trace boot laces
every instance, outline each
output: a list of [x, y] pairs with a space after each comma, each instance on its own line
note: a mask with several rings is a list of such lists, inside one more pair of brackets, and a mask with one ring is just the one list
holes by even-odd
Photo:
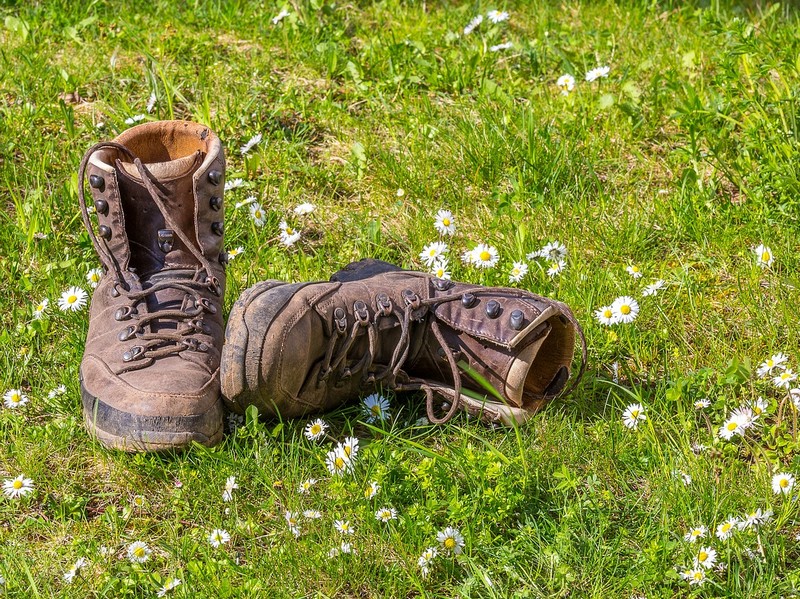
[[[116, 311], [115, 320], [136, 322], [119, 331], [118, 340], [125, 341], [135, 338], [141, 342], [131, 347], [123, 353], [122, 358], [131, 370], [149, 366], [156, 359], [188, 350], [204, 352], [209, 350], [208, 344], [194, 336], [209, 331], [203, 320], [204, 313], [216, 314], [218, 308], [203, 294], [209, 292], [218, 298], [221, 294], [221, 283], [212, 273], [211, 265], [172, 217], [164, 202], [165, 196], [154, 183], [158, 180], [127, 147], [115, 142], [101, 142], [89, 148], [83, 158], [79, 170], [78, 193], [82, 218], [93, 245], [100, 256], [103, 264], [115, 279], [112, 288], [112, 295], [124, 294], [130, 303]], [[193, 276], [175, 273], [170, 277], [160, 276], [145, 289], [137, 290], [132, 288], [129, 271], [125, 271], [116, 259], [106, 238], [96, 235], [89, 215], [84, 192], [87, 165], [92, 155], [103, 148], [113, 148], [127, 156], [134, 164], [146, 189], [165, 221], [200, 264]], [[181, 309], [163, 309], [140, 314], [136, 308], [150, 296], [165, 289], [175, 289], [184, 293]], [[187, 325], [173, 330], [162, 327], [157, 331], [152, 331], [151, 322], [169, 320]]]

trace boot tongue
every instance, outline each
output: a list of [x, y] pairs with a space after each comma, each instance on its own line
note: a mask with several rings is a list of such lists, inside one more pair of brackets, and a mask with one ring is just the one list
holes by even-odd
[[[130, 267], [145, 276], [165, 268], [188, 267], [199, 265], [198, 261], [166, 222], [160, 210], [143, 184], [137, 168], [133, 163], [117, 160], [116, 164], [119, 174], [120, 196], [123, 200], [123, 208], [131, 251]], [[162, 193], [162, 200], [176, 226], [192, 241], [196, 241], [194, 186], [193, 175], [202, 163], [203, 154], [198, 151], [193, 154], [171, 161], [152, 163], [144, 165], [155, 179], [154, 184]]]

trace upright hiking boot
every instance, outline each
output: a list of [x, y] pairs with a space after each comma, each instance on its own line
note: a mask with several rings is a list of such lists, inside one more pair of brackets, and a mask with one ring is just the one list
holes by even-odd
[[427, 397], [427, 416], [434, 423], [446, 422], [461, 408], [487, 421], [511, 425], [525, 421], [548, 400], [563, 392], [570, 375], [577, 333], [584, 338], [570, 310], [564, 304], [517, 289], [483, 287], [440, 279], [425, 273], [407, 271], [377, 260], [362, 260], [336, 273], [329, 282], [287, 284], [279, 281], [264, 281], [245, 291], [229, 314], [221, 368], [221, 384], [224, 397], [232, 410], [240, 412], [254, 404], [261, 413], [291, 417], [329, 410], [382, 387], [396, 391], [423, 391]]
[[[187, 447], [194, 441], [210, 446], [222, 439], [223, 411], [219, 385], [219, 365], [223, 334], [222, 303], [225, 286], [223, 239], [223, 194], [225, 163], [220, 139], [204, 125], [180, 121], [149, 122], [129, 129], [111, 142], [98, 143], [86, 152], [79, 171], [79, 196], [84, 223], [105, 271], [92, 297], [88, 335], [80, 370], [83, 411], [87, 429], [107, 447], [132, 451], [156, 451]], [[84, 194], [86, 176], [90, 185], [97, 224], [93, 224]]]

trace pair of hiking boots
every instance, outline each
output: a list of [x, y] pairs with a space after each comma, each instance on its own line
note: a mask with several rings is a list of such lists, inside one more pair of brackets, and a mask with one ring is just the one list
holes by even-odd
[[[80, 371], [84, 418], [89, 431], [108, 447], [134, 451], [157, 451], [184, 447], [194, 442], [212, 446], [222, 439], [224, 406], [239, 413], [254, 404], [261, 414], [291, 418], [329, 410], [374, 390], [419, 391], [426, 395], [427, 415], [432, 422], [445, 422], [461, 409], [493, 422], [519, 423], [564, 389], [570, 374], [578, 325], [566, 305], [516, 289], [482, 287], [440, 279], [371, 259], [351, 264], [324, 282], [288, 283], [269, 279], [245, 291], [234, 305], [224, 330], [222, 303], [225, 290], [224, 211], [223, 199], [225, 164], [221, 141], [208, 127], [184, 121], [162, 121], [133, 126], [111, 142], [101, 142], [88, 150], [79, 169], [79, 198], [84, 222], [105, 272], [93, 295], [86, 346]], [[93, 204], [87, 204], [84, 188], [87, 177]]]

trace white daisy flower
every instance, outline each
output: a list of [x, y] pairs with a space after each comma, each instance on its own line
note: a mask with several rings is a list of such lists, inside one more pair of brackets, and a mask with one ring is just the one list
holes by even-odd
[[342, 541], [340, 545], [339, 550], [342, 554], [350, 554], [354, 553], [354, 551], [351, 543], [346, 541]]
[[34, 307], [33, 318], [37, 320], [42, 318], [49, 305], [49, 299], [45, 298]]
[[304, 216], [310, 214], [315, 211], [315, 205], [309, 202], [305, 202], [296, 206], [293, 211], [295, 215]]
[[29, 399], [25, 393], [18, 389], [9, 389], [3, 396], [3, 400], [5, 407], [13, 409], [24, 406], [29, 400]]
[[313, 421], [308, 423], [305, 428], [304, 434], [308, 440], [313, 441], [323, 438], [328, 428], [327, 423], [323, 420], [318, 418]]
[[495, 247], [484, 244], [478, 244], [472, 251], [472, 261], [474, 265], [480, 268], [492, 268], [498, 263], [499, 259], [498, 253]]
[[88, 271], [86, 277], [87, 282], [91, 288], [96, 288], [100, 282], [103, 272], [101, 268], [93, 268]]
[[225, 182], [224, 187], [224, 191], [228, 191], [242, 187], [245, 183], [242, 178], [235, 178]]
[[512, 283], [518, 283], [525, 277], [528, 272], [529, 268], [527, 264], [523, 262], [514, 262], [511, 269], [509, 273], [509, 281]]
[[774, 493], [788, 495], [790, 494], [795, 484], [795, 477], [789, 473], [780, 473], [773, 476], [772, 481], [772, 488]]
[[455, 554], [461, 554], [465, 544], [464, 539], [459, 530], [453, 527], [446, 527], [445, 529], [437, 533], [437, 540], [445, 551]]
[[565, 270], [566, 266], [566, 261], [562, 260], [550, 262], [547, 272], [548, 276], [552, 278], [560, 274]]
[[432, 266], [430, 272], [434, 276], [440, 279], [449, 280], [451, 279], [451, 273], [448, 269], [448, 259], [440, 259], [435, 262]]
[[483, 15], [477, 15], [470, 21], [468, 25], [464, 28], [463, 33], [465, 35], [470, 35], [483, 21]]
[[349, 521], [341, 520], [334, 520], [334, 528], [340, 533], [346, 535], [351, 535], [355, 532]]
[[75, 311], [79, 310], [85, 306], [87, 302], [88, 294], [81, 288], [73, 286], [62, 293], [57, 303], [61, 311]]
[[512, 42], [505, 42], [500, 44], [490, 46], [489, 49], [490, 52], [496, 52], [504, 50], [510, 49], [514, 46]]
[[794, 406], [800, 411], [800, 388], [794, 388], [789, 391], [789, 396], [791, 399]]
[[783, 369], [788, 360], [788, 356], [781, 352], [772, 356], [759, 365], [757, 371], [757, 375], [761, 378], [765, 378], [777, 370]]
[[616, 318], [613, 310], [611, 306], [605, 306], [598, 309], [594, 312], [594, 316], [599, 323], [603, 325], [609, 326], [617, 323]]
[[15, 478], [3, 480], [3, 491], [6, 496], [13, 499], [23, 497], [33, 492], [34, 488], [32, 479], [28, 478], [21, 474]]
[[784, 388], [788, 389], [793, 381], [798, 377], [791, 369], [787, 369], [780, 373], [772, 379], [774, 385], [780, 388]]
[[540, 257], [553, 261], [561, 261], [566, 259], [568, 254], [566, 246], [557, 240], [544, 245], [538, 253]]
[[307, 519], [318, 519], [322, 517], [322, 515], [320, 511], [316, 510], [306, 510], [303, 512], [303, 516]]
[[147, 561], [151, 554], [151, 550], [145, 542], [139, 541], [135, 541], [128, 545], [126, 551], [127, 559], [133, 563], [143, 563]]
[[155, 92], [151, 92], [148, 102], [146, 106], [146, 111], [148, 114], [152, 112], [155, 107], [157, 101], [157, 97]]
[[635, 279], [638, 279], [642, 277], [642, 273], [640, 268], [636, 265], [630, 265], [626, 267], [626, 270], [630, 276], [631, 276]]
[[88, 560], [84, 557], [80, 557], [75, 563], [63, 576], [63, 578], [67, 584], [70, 584], [78, 573], [80, 569], [84, 567], [88, 564]]
[[474, 262], [473, 254], [473, 250], [465, 250], [461, 255], [461, 259], [463, 264], [468, 265], [472, 265]]
[[769, 406], [768, 402], [761, 397], [759, 397], [750, 403], [749, 408], [753, 414], [752, 419], [754, 421], [767, 411]]
[[158, 592], [157, 595], [159, 597], [164, 597], [169, 592], [177, 587], [182, 584], [181, 579], [169, 577], [165, 582], [165, 583]]
[[282, 9], [276, 16], [272, 18], [272, 21], [273, 25], [277, 25], [279, 23], [286, 17], [290, 15], [291, 13], [285, 9]]
[[691, 585], [697, 586], [701, 586], [706, 580], [706, 572], [701, 568], [695, 568], [693, 569], [689, 569], [681, 573], [681, 577], [685, 579]]
[[242, 246], [238, 246], [238, 247], [227, 250], [228, 258], [229, 261], [244, 253], [244, 249]]
[[258, 133], [250, 138], [244, 145], [240, 147], [240, 152], [243, 156], [248, 154], [252, 149], [255, 146], [260, 143], [263, 137], [261, 133]]
[[244, 206], [247, 206], [253, 204], [257, 202], [257, 198], [252, 195], [247, 197], [244, 200], [237, 202], [234, 206], [235, 209], [238, 209]]
[[703, 398], [694, 402], [694, 405], [695, 409], [701, 410], [709, 407], [711, 403], [707, 398]]
[[642, 296], [655, 296], [659, 291], [665, 287], [665, 281], [659, 279], [653, 283], [645, 287], [642, 292]]
[[326, 466], [332, 475], [342, 476], [346, 473], [352, 472], [353, 468], [353, 462], [346, 456], [341, 448], [337, 446], [337, 448], [328, 452], [326, 455]]
[[632, 404], [628, 405], [623, 413], [623, 423], [628, 429], [637, 430], [640, 423], [646, 421], [646, 415], [643, 406], [637, 402]]
[[285, 221], [281, 221], [279, 225], [280, 229], [280, 242], [287, 247], [290, 247], [296, 243], [300, 239], [301, 235], [300, 231], [291, 228]]
[[298, 516], [295, 512], [292, 512], [287, 510], [284, 515], [288, 527], [291, 533], [296, 537], [300, 536], [301, 532], [299, 527], [299, 523]]
[[48, 399], [52, 399], [56, 397], [65, 393], [66, 393], [66, 386], [62, 384], [53, 389], [48, 394]]
[[215, 529], [207, 536], [208, 542], [213, 546], [211, 547], [217, 548], [229, 542], [231, 537], [227, 531], [223, 529]]
[[435, 229], [442, 235], [453, 235], [456, 230], [455, 222], [452, 211], [442, 209], [437, 212], [434, 223]]
[[384, 397], [378, 393], [373, 393], [364, 398], [363, 401], [362, 408], [365, 414], [365, 420], [370, 423], [388, 419], [390, 415], [390, 404], [387, 398]]
[[601, 66], [590, 70], [586, 73], [585, 80], [588, 82], [592, 82], [600, 78], [607, 78], [610, 71], [610, 67], [606, 66]]
[[751, 419], [745, 412], [734, 412], [729, 419], [726, 420], [720, 428], [718, 434], [720, 437], [726, 440], [730, 440], [734, 435], [744, 435], [744, 433], [751, 423]]
[[638, 303], [634, 298], [627, 296], [622, 296], [613, 301], [611, 307], [613, 312], [618, 323], [630, 323], [635, 320], [639, 312], [639, 307]]
[[261, 227], [265, 224], [266, 218], [266, 214], [262, 206], [258, 203], [253, 203], [249, 205], [249, 209], [250, 215], [254, 223], [257, 227]]
[[223, 501], [228, 502], [232, 500], [233, 492], [234, 490], [240, 488], [236, 482], [236, 476], [231, 476], [227, 478], [224, 488], [222, 496]]
[[426, 266], [431, 266], [440, 259], [443, 258], [449, 247], [443, 242], [436, 241], [425, 246], [419, 255], [420, 258]]
[[144, 114], [139, 114], [128, 118], [123, 122], [128, 125], [132, 125], [143, 120], [147, 116]]
[[386, 523], [397, 518], [397, 514], [395, 508], [391, 507], [385, 507], [378, 509], [375, 513], [375, 519], [381, 522]]
[[733, 533], [736, 529], [739, 523], [738, 518], [732, 517], [726, 520], [717, 526], [715, 535], [721, 540], [727, 540]]
[[364, 491], [364, 497], [367, 499], [371, 499], [375, 497], [379, 491], [381, 487], [376, 481], [371, 481], [366, 487]]
[[772, 515], [772, 511], [770, 510], [763, 511], [759, 508], [755, 510], [747, 513], [744, 518], [739, 521], [738, 526], [740, 530], [744, 530], [753, 527], [757, 528], [768, 521]]
[[759, 266], [763, 268], [771, 267], [774, 261], [774, 257], [770, 248], [762, 244], [760, 244], [753, 250], [756, 256], [756, 261]]
[[300, 483], [298, 487], [298, 492], [301, 494], [308, 494], [313, 486], [318, 482], [317, 479], [311, 478]]
[[437, 547], [428, 547], [417, 560], [418, 566], [420, 567], [423, 577], [426, 577], [429, 573], [430, 565], [434, 558], [438, 555], [438, 551]]
[[557, 79], [556, 86], [560, 90], [562, 95], [566, 96], [574, 89], [575, 85], [575, 79], [572, 75], [568, 74], [564, 74]]
[[710, 547], [702, 547], [695, 556], [694, 561], [695, 568], [704, 568], [709, 569], [714, 567], [717, 557], [717, 551]]
[[509, 13], [505, 11], [491, 10], [487, 13], [487, 17], [489, 21], [495, 24], [505, 21], [509, 20]]
[[689, 542], [694, 543], [699, 539], [705, 537], [708, 531], [706, 527], [702, 525], [690, 529], [684, 536], [684, 539]]
[[348, 437], [341, 443], [337, 444], [337, 449], [341, 450], [344, 456], [350, 461], [354, 461], [356, 458], [359, 451], [359, 440], [354, 437]]

